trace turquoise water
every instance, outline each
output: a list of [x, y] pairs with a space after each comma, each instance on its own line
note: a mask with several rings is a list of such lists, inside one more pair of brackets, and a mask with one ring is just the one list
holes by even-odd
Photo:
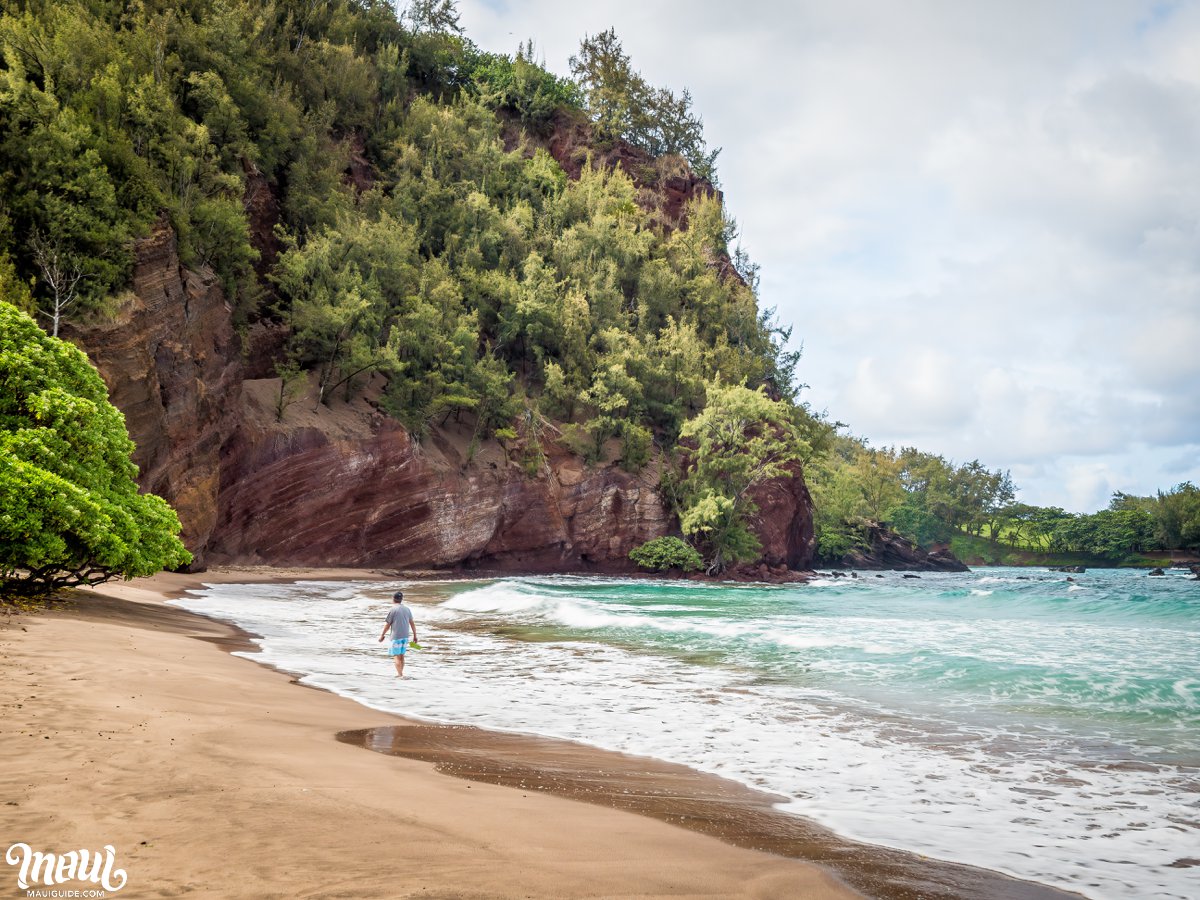
[[1103, 897], [1200, 897], [1200, 759], [1200, 583], [1179, 573], [1155, 579], [1142, 572], [1094, 571], [1072, 577], [1030, 569], [982, 569], [972, 573], [820, 579], [804, 586], [737, 586], [561, 577], [440, 585], [414, 607], [426, 650], [409, 661], [413, 679], [396, 683], [374, 642], [392, 585], [221, 586], [184, 602], [191, 608], [237, 622], [262, 635], [263, 659], [375, 707], [433, 719], [549, 735], [693, 765], [788, 797], [783, 808], [818, 820], [848, 836], [990, 868]]

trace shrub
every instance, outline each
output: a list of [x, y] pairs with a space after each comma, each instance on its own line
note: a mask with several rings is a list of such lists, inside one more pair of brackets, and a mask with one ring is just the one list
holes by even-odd
[[629, 558], [640, 567], [656, 571], [662, 571], [670, 569], [679, 569], [685, 571], [697, 571], [702, 567], [703, 561], [699, 553], [690, 545], [678, 537], [660, 537], [647, 542], [629, 553]]

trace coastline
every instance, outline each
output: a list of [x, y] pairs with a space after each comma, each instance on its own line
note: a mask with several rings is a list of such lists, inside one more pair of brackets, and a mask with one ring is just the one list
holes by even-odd
[[[291, 676], [226, 653], [195, 652], [195, 637], [229, 651], [255, 649], [244, 632], [162, 602], [206, 583], [411, 579], [416, 573], [368, 570], [229, 567], [196, 575], [165, 574], [137, 582], [104, 586], [65, 610], [11, 618], [0, 631], [5, 679], [15, 685], [0, 740], [24, 768], [5, 777], [19, 805], [3, 807], [14, 838], [49, 850], [115, 844], [134, 884], [162, 889], [186, 884], [228, 895], [331, 885], [368, 896], [454, 888], [454, 896], [503, 896], [510, 885], [522, 896], [668, 895], [845, 897], [865, 896], [1038, 898], [1077, 896], [983, 870], [844, 840], [810, 822], [772, 810], [773, 797], [692, 770], [563, 742], [407, 721], [324, 691], [293, 691]], [[401, 877], [376, 854], [415, 842], [426, 848], [413, 878]], [[107, 791], [88, 790], [96, 767]], [[29, 755], [29, 741], [40, 736], [51, 743]], [[95, 646], [93, 657], [79, 657], [69, 647]], [[239, 839], [242, 829], [254, 832], [254, 847]], [[122, 727], [87, 727], [108, 717]], [[388, 801], [401, 782], [404, 804]], [[111, 755], [113, 739], [126, 743], [120, 756]], [[188, 857], [186, 846], [197, 842], [204, 852]], [[102, 665], [109, 679], [86, 675]], [[177, 780], [194, 787], [185, 800]], [[393, 754], [362, 753], [361, 745]], [[833, 868], [839, 880], [812, 863]]]

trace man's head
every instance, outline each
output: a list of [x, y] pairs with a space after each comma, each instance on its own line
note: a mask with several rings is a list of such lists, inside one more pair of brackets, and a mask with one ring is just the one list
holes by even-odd
[[403, 600], [403, 592], [396, 592], [393, 596], [393, 603], [401, 603]]

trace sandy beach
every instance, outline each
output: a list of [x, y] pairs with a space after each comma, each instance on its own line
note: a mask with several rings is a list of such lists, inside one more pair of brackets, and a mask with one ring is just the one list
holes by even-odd
[[[194, 576], [169, 575], [102, 588], [54, 610], [0, 617], [0, 680], [4, 684], [0, 824], [5, 847], [22, 841], [35, 850], [59, 852], [112, 845], [128, 879], [121, 896], [302, 897], [774, 897], [841, 898], [860, 896], [819, 867], [728, 843], [640, 815], [512, 787], [446, 777], [430, 762], [365, 751], [336, 737], [341, 732], [404, 725], [405, 721], [324, 692], [296, 686], [288, 676], [224, 652], [245, 642], [234, 629], [164, 604], [164, 600], [202, 582], [381, 577], [378, 573], [233, 570]], [[0, 868], [0, 896], [25, 896], [16, 886], [16, 866]]]

